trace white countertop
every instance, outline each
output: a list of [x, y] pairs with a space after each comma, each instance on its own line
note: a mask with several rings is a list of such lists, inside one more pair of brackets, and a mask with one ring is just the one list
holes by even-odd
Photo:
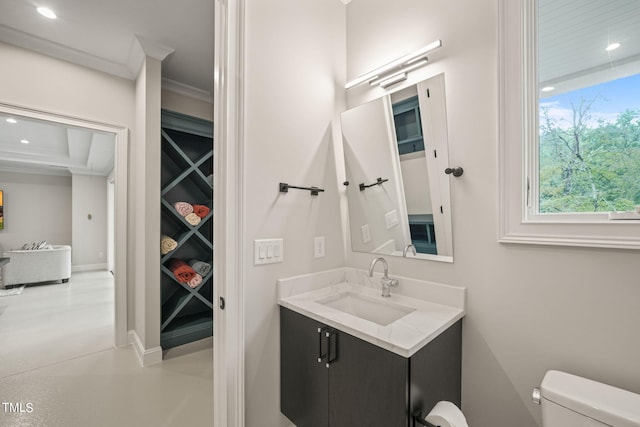
[[[278, 280], [278, 303], [282, 306], [395, 353], [404, 357], [410, 357], [465, 315], [465, 288], [455, 287], [391, 275], [400, 281], [400, 287], [391, 289], [391, 298], [380, 297], [379, 275], [369, 279], [364, 272], [347, 268], [313, 274]], [[414, 311], [385, 326], [361, 318], [317, 302], [318, 300], [344, 292], [363, 294], [370, 299], [375, 299], [383, 303], [397, 304], [414, 308]], [[412, 296], [402, 294], [403, 289]]]

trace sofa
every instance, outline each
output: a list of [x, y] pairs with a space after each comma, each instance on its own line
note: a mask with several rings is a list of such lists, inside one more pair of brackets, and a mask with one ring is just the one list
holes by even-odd
[[5, 287], [13, 285], [57, 281], [68, 282], [71, 275], [71, 247], [66, 245], [51, 245], [46, 248], [34, 250], [11, 250], [3, 251], [1, 257], [4, 258], [9, 258], [9, 262], [2, 267], [2, 285]]

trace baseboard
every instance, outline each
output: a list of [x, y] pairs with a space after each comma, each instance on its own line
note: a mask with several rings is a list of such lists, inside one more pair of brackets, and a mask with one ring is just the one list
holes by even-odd
[[213, 348], [213, 337], [209, 337], [200, 340], [171, 348], [163, 351], [163, 358], [164, 360], [204, 350]]
[[158, 363], [162, 362], [162, 349], [160, 346], [149, 349], [145, 349], [135, 330], [128, 331], [128, 339], [130, 343], [133, 346], [140, 363], [144, 367], [152, 365]]
[[73, 265], [72, 268], [72, 272], [92, 271], [101, 270], [105, 270], [107, 269], [107, 265], [106, 263], [103, 263], [99, 264], [93, 264], [77, 265]]

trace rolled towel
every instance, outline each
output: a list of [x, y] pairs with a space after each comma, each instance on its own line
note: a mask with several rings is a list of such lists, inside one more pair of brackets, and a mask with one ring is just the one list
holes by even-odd
[[205, 276], [210, 272], [211, 268], [211, 264], [198, 260], [194, 259], [189, 261], [189, 265], [199, 274], [204, 277]]
[[197, 273], [184, 261], [180, 259], [175, 258], [171, 258], [168, 262], [168, 267], [173, 273], [177, 280], [182, 283], [189, 283], [190, 279], [191, 281]]
[[173, 239], [170, 237], [165, 235], [161, 235], [161, 254], [164, 255], [168, 254], [168, 253], [177, 248], [177, 242]]
[[203, 279], [201, 275], [196, 273], [191, 280], [187, 283], [190, 288], [195, 288], [199, 286], [202, 283]]
[[192, 205], [186, 202], [177, 202], [173, 205], [176, 210], [181, 216], [185, 217], [191, 213], [193, 213], [194, 210]]
[[194, 212], [197, 216], [201, 218], [201, 219], [206, 217], [209, 213], [211, 209], [204, 205], [194, 204], [193, 206]]
[[190, 224], [194, 226], [198, 225], [201, 221], [201, 218], [196, 214], [192, 212], [184, 217], [186, 221]]

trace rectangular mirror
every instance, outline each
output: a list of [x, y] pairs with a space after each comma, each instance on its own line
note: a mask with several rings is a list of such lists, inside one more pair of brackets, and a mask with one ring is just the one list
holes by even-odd
[[358, 106], [342, 113], [341, 118], [347, 184], [347, 194], [351, 242], [353, 251], [449, 262], [453, 262], [449, 175], [444, 172], [448, 166], [448, 147], [444, 76], [441, 74], [411, 86]]

